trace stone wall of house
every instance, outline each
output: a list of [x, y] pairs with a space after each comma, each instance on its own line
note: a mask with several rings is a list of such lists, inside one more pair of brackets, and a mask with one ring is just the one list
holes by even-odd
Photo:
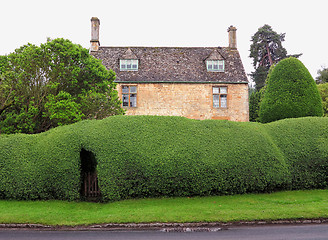
[[[137, 86], [137, 107], [124, 107], [126, 110], [126, 115], [149, 115], [172, 116], [181, 116], [189, 118], [202, 120], [207, 119], [222, 119], [234, 121], [249, 121], [248, 90], [248, 84], [214, 84], [192, 83], [140, 83], [136, 84], [118, 83], [117, 88], [120, 98], [122, 98], [122, 86]], [[212, 86], [226, 86], [228, 90], [227, 99], [227, 108], [213, 108]]]

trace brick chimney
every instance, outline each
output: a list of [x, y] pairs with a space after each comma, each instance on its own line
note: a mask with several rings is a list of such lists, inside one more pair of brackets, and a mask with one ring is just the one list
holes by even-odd
[[91, 37], [90, 44], [91, 42], [90, 51], [98, 51], [100, 45], [99, 38], [99, 32], [100, 20], [96, 17], [92, 17], [91, 20]]
[[236, 27], [233, 27], [232, 25], [228, 28], [229, 38], [229, 48], [236, 49], [237, 49], [236, 31], [237, 31]]

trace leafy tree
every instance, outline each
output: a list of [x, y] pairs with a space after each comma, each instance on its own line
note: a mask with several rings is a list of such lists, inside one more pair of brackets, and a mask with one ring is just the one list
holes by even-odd
[[326, 83], [325, 83], [317, 85], [320, 95], [322, 99], [322, 102], [324, 114], [325, 117], [328, 117], [328, 82]]
[[58, 126], [70, 124], [81, 120], [84, 116], [84, 115], [81, 110], [80, 106], [75, 100], [68, 92], [61, 91], [55, 96], [51, 94], [47, 96], [47, 101], [44, 106], [45, 110], [43, 117], [47, 117], [50, 119], [49, 123], [53, 125], [58, 125]]
[[323, 114], [321, 99], [315, 83], [311, 75], [302, 62], [295, 58], [291, 57], [279, 62], [273, 69], [269, 77], [260, 107], [259, 114], [259, 118], [262, 123], [270, 122], [286, 118], [293, 118], [309, 116], [322, 116]]
[[112, 70], [106, 70], [99, 60], [90, 55], [87, 50], [76, 44], [64, 39], [56, 39], [54, 40], [49, 40], [44, 44], [39, 47], [31, 44], [23, 46], [7, 56], [0, 56], [0, 129], [1, 133], [36, 133], [45, 131], [56, 126], [68, 124], [79, 121], [82, 119], [100, 119], [112, 115], [123, 113], [120, 104], [114, 82], [115, 74]]
[[328, 68], [322, 68], [322, 69], [317, 71], [318, 75], [316, 79], [317, 83], [328, 83]]
[[0, 115], [4, 110], [12, 105], [13, 91], [13, 87], [11, 83], [8, 78], [5, 78], [4, 71], [4, 70], [7, 66], [7, 60], [6, 56], [0, 56]]
[[[287, 57], [287, 51], [282, 45], [282, 43], [285, 39], [285, 33], [279, 34], [273, 30], [270, 26], [266, 24], [262, 27], [253, 35], [251, 39], [252, 43], [250, 47], [250, 55], [249, 57], [253, 59], [253, 65], [256, 70], [250, 74], [252, 78], [256, 84], [256, 90], [260, 90], [264, 86], [268, 71], [272, 65]], [[297, 54], [293, 57], [298, 57], [302, 54]]]

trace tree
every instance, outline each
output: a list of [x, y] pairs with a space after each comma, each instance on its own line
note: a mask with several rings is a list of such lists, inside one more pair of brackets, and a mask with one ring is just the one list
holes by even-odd
[[23, 46], [7, 56], [0, 56], [0, 129], [1, 133], [36, 133], [45, 131], [56, 126], [68, 124], [79, 121], [82, 119], [100, 119], [112, 115], [123, 113], [120, 104], [114, 82], [115, 74], [112, 70], [108, 70], [102, 65], [100, 60], [98, 60], [89, 54], [87, 49], [82, 48], [81, 46], [64, 39], [57, 39], [53, 40], [49, 40], [44, 44], [39, 47], [31, 44]]
[[309, 116], [322, 116], [323, 114], [321, 99], [315, 83], [311, 75], [302, 62], [295, 58], [291, 57], [279, 62], [273, 69], [269, 77], [260, 107], [259, 114], [259, 118], [262, 123], [270, 122], [286, 118], [293, 118]]
[[317, 85], [319, 92], [320, 95], [322, 99], [322, 102], [324, 114], [325, 117], [328, 117], [328, 82], [326, 83], [325, 83]]
[[323, 68], [317, 71], [318, 75], [316, 79], [317, 83], [328, 83], [328, 68], [321, 67]]
[[[251, 39], [252, 43], [250, 47], [250, 55], [249, 57], [253, 59], [253, 65], [256, 70], [250, 74], [252, 78], [256, 84], [256, 90], [260, 90], [264, 86], [268, 71], [272, 65], [287, 57], [287, 51], [282, 45], [282, 43], [285, 39], [285, 33], [279, 34], [272, 29], [270, 25], [264, 25], [263, 27], [259, 28], [257, 32], [253, 35]], [[291, 55], [298, 58], [301, 54]]]

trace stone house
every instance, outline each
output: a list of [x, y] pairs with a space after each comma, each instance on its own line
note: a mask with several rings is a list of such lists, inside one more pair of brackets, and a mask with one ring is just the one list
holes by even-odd
[[97, 58], [102, 60], [107, 69], [112, 69], [116, 74], [117, 91], [122, 102], [122, 106], [126, 111], [126, 115], [148, 115], [181, 116], [193, 119], [222, 119], [236, 121], [249, 121], [248, 94], [248, 82], [236, 43], [236, 28], [232, 26], [228, 29], [229, 47], [104, 47], [99, 44], [99, 28], [100, 22], [98, 18], [91, 18], [91, 44], [90, 53]]

